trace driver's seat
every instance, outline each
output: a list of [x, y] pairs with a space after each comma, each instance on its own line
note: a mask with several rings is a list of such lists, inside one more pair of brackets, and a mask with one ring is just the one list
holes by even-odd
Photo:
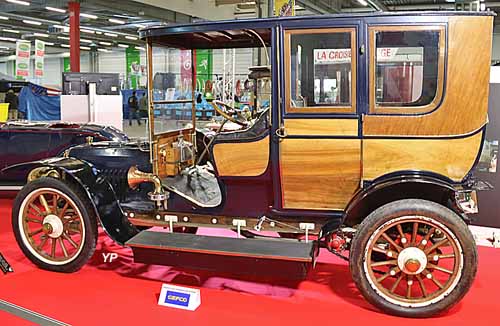
[[269, 116], [269, 108], [260, 113], [254, 124], [250, 127], [246, 129], [229, 132], [224, 132], [217, 135], [215, 140], [210, 144], [213, 150], [213, 146], [219, 143], [229, 143], [255, 139], [260, 138], [269, 132], [270, 127]]

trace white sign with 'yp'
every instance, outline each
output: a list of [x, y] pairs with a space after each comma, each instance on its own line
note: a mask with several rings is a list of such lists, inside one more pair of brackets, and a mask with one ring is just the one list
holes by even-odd
[[196, 289], [178, 286], [166, 284], [163, 284], [162, 287], [158, 302], [158, 305], [166, 306], [176, 308], [193, 311], [196, 310], [201, 303], [201, 299], [200, 290]]

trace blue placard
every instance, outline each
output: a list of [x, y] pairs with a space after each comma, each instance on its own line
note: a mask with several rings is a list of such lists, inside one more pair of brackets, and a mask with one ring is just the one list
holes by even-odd
[[170, 304], [187, 307], [189, 305], [190, 295], [190, 294], [172, 291], [167, 291], [164, 302]]

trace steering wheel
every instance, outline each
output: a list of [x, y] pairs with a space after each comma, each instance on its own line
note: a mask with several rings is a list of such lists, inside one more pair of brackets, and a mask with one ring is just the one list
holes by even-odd
[[[226, 119], [237, 124], [241, 126], [246, 127], [248, 126], [248, 122], [243, 116], [240, 111], [223, 102], [224, 101], [217, 100], [213, 100], [211, 103], [216, 112], [218, 113]], [[236, 118], [233, 116], [236, 114]]]

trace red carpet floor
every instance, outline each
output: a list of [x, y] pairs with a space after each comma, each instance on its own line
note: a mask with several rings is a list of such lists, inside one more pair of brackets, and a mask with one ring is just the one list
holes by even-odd
[[[308, 325], [321, 324], [357, 325], [368, 322], [372, 325], [395, 325], [402, 322], [407, 326], [425, 323], [445, 325], [499, 324], [500, 301], [497, 296], [500, 291], [500, 250], [481, 247], [479, 251], [480, 261], [478, 276], [471, 290], [463, 301], [445, 315], [423, 321], [399, 318], [383, 314], [364, 301], [352, 282], [347, 264], [327, 252], [321, 252], [318, 266], [303, 280], [270, 279], [265, 277], [254, 278], [208, 272], [183, 270], [166, 267], [134, 264], [130, 250], [116, 245], [101, 232], [96, 252], [90, 262], [79, 272], [72, 274], [51, 273], [38, 269], [25, 258], [15, 242], [10, 225], [11, 200], [0, 199], [0, 250], [16, 271], [6, 276], [0, 275], [0, 299], [5, 300], [73, 325], [226, 325]], [[202, 304], [195, 312], [185, 311], [158, 306], [157, 301], [162, 283], [170, 283], [201, 288]], [[30, 325], [31, 323], [0, 311], [0, 325]], [[110, 264], [104, 263], [102, 253], [118, 252], [119, 259]]]

